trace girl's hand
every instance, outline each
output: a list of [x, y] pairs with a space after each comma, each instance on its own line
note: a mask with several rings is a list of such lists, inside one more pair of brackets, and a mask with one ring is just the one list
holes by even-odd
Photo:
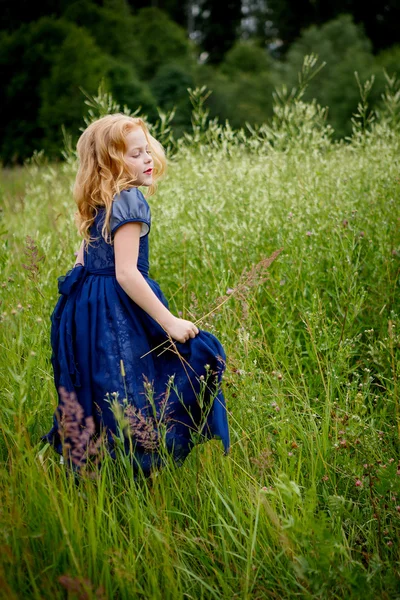
[[175, 317], [174, 318], [171, 323], [166, 326], [165, 329], [170, 336], [177, 341], [182, 343], [186, 342], [190, 338], [194, 338], [199, 332], [199, 330], [195, 324], [190, 321]]

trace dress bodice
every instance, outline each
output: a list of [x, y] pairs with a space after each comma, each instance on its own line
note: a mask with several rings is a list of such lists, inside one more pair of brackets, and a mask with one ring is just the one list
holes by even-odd
[[[105, 269], [115, 269], [115, 263], [114, 246], [113, 242], [107, 243], [104, 239], [101, 232], [104, 223], [105, 213], [105, 209], [101, 208], [96, 215], [95, 220], [91, 227], [90, 232], [91, 241], [85, 253], [84, 258], [85, 265], [89, 271], [95, 271]], [[147, 233], [140, 236], [137, 267], [144, 277], [149, 277], [149, 230], [147, 227]], [[138, 220], [142, 217], [137, 219], [125, 214], [121, 214], [118, 223], [115, 220], [111, 222], [111, 228], [112, 232], [118, 228], [122, 223]]]

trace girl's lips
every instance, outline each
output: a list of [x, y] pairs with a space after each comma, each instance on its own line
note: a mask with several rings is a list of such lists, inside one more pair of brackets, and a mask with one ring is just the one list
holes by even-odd
[[153, 169], [151, 168], [145, 171], [143, 172], [146, 174], [151, 174]]

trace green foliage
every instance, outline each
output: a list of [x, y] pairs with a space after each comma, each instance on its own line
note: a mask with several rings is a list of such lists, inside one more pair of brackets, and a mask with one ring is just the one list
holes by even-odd
[[165, 110], [175, 110], [175, 116], [173, 124], [176, 135], [180, 135], [184, 129], [188, 129], [191, 117], [191, 106], [189, 96], [187, 92], [188, 88], [194, 87], [193, 74], [180, 64], [172, 63], [166, 63], [159, 68], [150, 84], [151, 90], [158, 105]]
[[135, 20], [124, 3], [120, 3], [117, 9], [110, 4], [101, 6], [89, 0], [78, 0], [69, 4], [63, 15], [68, 20], [86, 29], [92, 35], [100, 49], [116, 60], [124, 62], [137, 72], [141, 73], [144, 65], [144, 59], [139, 38], [133, 32]]
[[315, 53], [326, 63], [326, 67], [309, 86], [305, 95], [306, 101], [315, 98], [320, 105], [329, 107], [329, 122], [334, 128], [336, 137], [342, 137], [351, 133], [350, 119], [357, 106], [359, 91], [353, 72], [357, 71], [361, 80], [369, 78], [373, 71], [373, 58], [371, 44], [360, 28], [353, 23], [351, 16], [344, 15], [319, 27], [313, 26], [305, 30], [297, 41], [293, 43], [287, 54], [283, 74], [284, 80], [289, 88], [295, 84], [304, 55]]
[[[175, 103], [180, 112], [176, 120], [177, 131], [190, 122], [189, 102], [186, 89], [191, 83], [191, 49], [183, 30], [158, 9], [142, 9], [133, 18], [124, 2], [110, 3], [100, 6], [88, 0], [66, 4], [62, 19], [46, 17], [23, 26], [12, 33], [0, 33], [0, 61], [3, 77], [2, 102], [4, 116], [1, 123], [1, 139], [0, 156], [5, 163], [19, 161], [31, 156], [35, 150], [45, 149], [49, 156], [58, 156], [64, 128], [66, 133], [76, 139], [85, 111], [83, 91], [90, 95], [94, 94], [102, 80], [117, 102], [133, 111], [139, 108], [154, 122], [157, 118], [157, 102], [162, 110], [169, 111]], [[157, 96], [156, 100], [148, 84], [156, 73], [152, 82]], [[172, 86], [169, 77], [177, 78]], [[169, 93], [164, 95], [169, 85]]]
[[265, 51], [252, 42], [237, 42], [225, 56], [218, 69], [213, 69], [208, 66], [198, 67], [195, 79], [198, 85], [205, 85], [213, 91], [209, 101], [210, 112], [212, 116], [217, 117], [222, 121], [228, 120], [232, 127], [239, 128], [246, 122], [253, 124], [261, 124], [270, 118], [272, 111], [272, 93], [276, 84], [276, 80], [272, 60]]
[[186, 37], [185, 31], [168, 18], [167, 14], [156, 8], [143, 8], [135, 15], [130, 35], [134, 37], [137, 41], [140, 47], [141, 55], [141, 64], [139, 70], [140, 76], [147, 80], [152, 79], [160, 67], [167, 63], [179, 63], [187, 66], [191, 64], [191, 46]]
[[231, 77], [235, 77], [238, 72], [245, 74], [261, 75], [273, 69], [273, 61], [267, 53], [265, 49], [263, 49], [253, 42], [247, 41], [239, 41], [227, 52], [221, 64], [221, 71]]
[[5, 162], [10, 162], [31, 156], [35, 150], [40, 149], [43, 137], [43, 131], [38, 121], [38, 115], [41, 104], [41, 88], [44, 82], [50, 75], [53, 60], [56, 55], [60, 45], [71, 31], [77, 27], [61, 20], [54, 20], [48, 17], [44, 17], [38, 21], [21, 27], [18, 31], [11, 34], [2, 32], [0, 36], [0, 62], [2, 74], [2, 102], [1, 139], [0, 155]]
[[[58, 157], [63, 135], [75, 142], [85, 115], [84, 95], [93, 96], [100, 85], [112, 95], [118, 105], [131, 112], [142, 111], [154, 126], [161, 113], [168, 116], [168, 146], [176, 147], [176, 140], [190, 134], [191, 106], [187, 90], [205, 86], [212, 92], [207, 101], [210, 117], [231, 128], [230, 137], [247, 135], [250, 130], [263, 131], [266, 139], [283, 147], [288, 136], [298, 139], [296, 131], [303, 130], [305, 122], [310, 124], [309, 136], [315, 135], [317, 121], [326, 135], [345, 140], [354, 135], [352, 118], [359, 124], [359, 93], [373, 77], [374, 83], [368, 93], [368, 111], [371, 117], [377, 112], [388, 114], [385, 88], [388, 78], [398, 74], [399, 50], [397, 45], [373, 57], [371, 42], [348, 14], [305, 30], [292, 46], [283, 62], [273, 58], [261, 44], [268, 32], [259, 32], [249, 41], [226, 39], [215, 47], [212, 36], [207, 39], [210, 49], [216, 48], [217, 66], [201, 64], [196, 58], [201, 48], [189, 40], [185, 29], [170, 18], [169, 14], [182, 17], [176, 2], [164, 4], [165, 12], [155, 7], [131, 8], [126, 0], [86, 0], [69, 2], [62, 0], [53, 4], [51, 16], [38, 18], [50, 10], [49, 6], [26, 7], [18, 28], [17, 5], [9, 8], [3, 19], [10, 29], [0, 33], [0, 65], [2, 72], [0, 139], [0, 159], [4, 164], [20, 163], [42, 149], [52, 158]], [[316, 53], [327, 66], [307, 85], [303, 98], [298, 97], [295, 104], [292, 90], [298, 89], [297, 75], [305, 57]], [[195, 21], [211, 19], [208, 10], [215, 11], [214, 27], [224, 28], [225, 9], [237, 15], [238, 3], [228, 8], [203, 4]], [[267, 16], [264, 7], [246, 3], [248, 17], [255, 15], [264, 22]], [[281, 4], [268, 7], [282, 19], [294, 12]], [[285, 120], [290, 124], [284, 137], [281, 125]], [[233, 19], [228, 28], [231, 35], [236, 26]], [[303, 124], [293, 130], [295, 119]], [[327, 13], [317, 18], [325, 21], [331, 8]], [[223, 45], [229, 50], [219, 57]], [[303, 15], [306, 23], [309, 16], [308, 9]], [[292, 116], [289, 121], [285, 115], [288, 110]], [[318, 6], [309, 8], [313, 14]], [[183, 16], [178, 23], [186, 23]]]
[[156, 100], [149, 85], [138, 77], [137, 73], [128, 63], [116, 60], [110, 57], [108, 60], [107, 75], [108, 86], [110, 91], [117, 102], [122, 106], [126, 106], [132, 111], [139, 109], [148, 114], [150, 119], [155, 120], [157, 117]]
[[83, 83], [86, 91], [91, 94], [96, 91], [99, 81], [106, 76], [108, 67], [107, 56], [101, 53], [91, 37], [86, 31], [71, 24], [70, 31], [59, 48], [56, 56], [53, 60], [49, 76], [41, 84], [41, 96], [42, 100], [39, 112], [39, 122], [45, 134], [45, 147], [51, 155], [55, 155], [62, 139], [61, 129], [59, 125], [61, 122], [69, 131], [77, 131], [82, 119], [82, 93], [80, 87]]

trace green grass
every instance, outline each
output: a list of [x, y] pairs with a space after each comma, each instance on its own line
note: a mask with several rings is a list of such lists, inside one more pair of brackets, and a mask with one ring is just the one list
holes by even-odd
[[[196, 447], [181, 468], [167, 467], [147, 482], [134, 482], [128, 459], [105, 460], [98, 478], [83, 477], [76, 486], [51, 449], [39, 443], [40, 436], [49, 430], [56, 399], [50, 362], [49, 317], [57, 299], [57, 277], [72, 267], [79, 242], [73, 223], [73, 159], [56, 166], [36, 160], [24, 169], [2, 173], [0, 376], [0, 481], [0, 589], [3, 598], [62, 598], [163, 599], [400, 598], [399, 354], [400, 184], [400, 135], [383, 120], [345, 144], [335, 144], [306, 115], [298, 127], [296, 114], [287, 119], [296, 126], [290, 134], [282, 127], [273, 144], [264, 132], [256, 132], [245, 142], [225, 128], [212, 128], [178, 148], [166, 178], [150, 201], [153, 221], [150, 242], [151, 276], [160, 283], [174, 313], [195, 320], [207, 315], [223, 296], [230, 299], [200, 323], [218, 336], [228, 355], [224, 382], [232, 439], [231, 454], [225, 457], [218, 439]], [[282, 252], [269, 268], [267, 278], [253, 271], [245, 286], [233, 291], [252, 267], [282, 247]]]

